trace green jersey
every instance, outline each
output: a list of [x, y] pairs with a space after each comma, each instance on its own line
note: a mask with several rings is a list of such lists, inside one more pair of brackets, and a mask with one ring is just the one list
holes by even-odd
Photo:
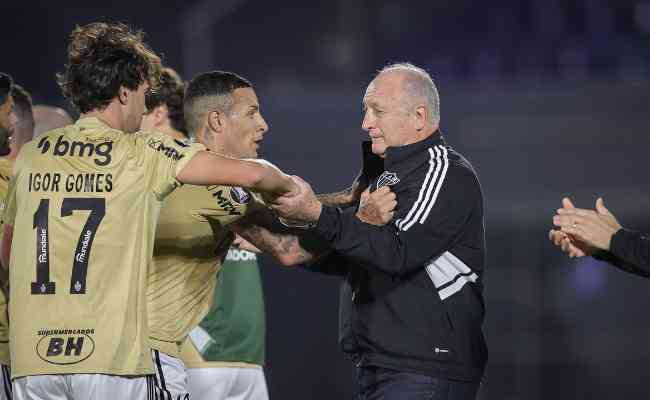
[[218, 281], [214, 294], [214, 302], [210, 311], [190, 334], [190, 338], [182, 347], [181, 356], [188, 368], [206, 368], [233, 365], [244, 366], [248, 364], [263, 365], [265, 356], [265, 315], [262, 284], [256, 254], [243, 250], [231, 248], [221, 269], [218, 274]]

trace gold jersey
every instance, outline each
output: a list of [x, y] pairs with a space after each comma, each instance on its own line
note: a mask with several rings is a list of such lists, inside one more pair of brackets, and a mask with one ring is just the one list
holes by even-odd
[[[9, 338], [7, 299], [4, 291], [0, 289], [0, 363], [6, 365], [10, 364], [9, 346], [8, 342]], [[6, 158], [0, 158], [0, 212], [4, 211], [6, 200], [8, 193], [9, 183], [13, 166], [13, 162]], [[3, 221], [0, 219], [0, 244], [3, 236]]]
[[196, 326], [210, 309], [219, 265], [216, 254], [227, 251], [232, 234], [224, 227], [260, 205], [249, 192], [239, 187], [217, 186], [202, 187], [186, 185], [173, 193], [164, 201], [156, 233], [153, 259], [150, 267], [147, 296], [149, 311], [149, 325], [152, 347], [167, 354], [178, 357], [180, 345], [191, 329]]
[[205, 147], [198, 145], [188, 145], [161, 134], [128, 134], [112, 129], [95, 118], [84, 118], [67, 127], [49, 132], [23, 147], [15, 164], [5, 214], [5, 223], [13, 226], [13, 240], [10, 264], [10, 345], [13, 377], [44, 374], [97, 373], [119, 375], [140, 375], [153, 373], [147, 325], [146, 289], [148, 266], [152, 255], [155, 230], [163, 198], [180, 185], [175, 177], [193, 156]]

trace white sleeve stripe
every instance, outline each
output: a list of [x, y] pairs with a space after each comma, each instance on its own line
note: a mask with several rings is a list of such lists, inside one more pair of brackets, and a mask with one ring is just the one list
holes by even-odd
[[423, 224], [426, 220], [437, 199], [440, 190], [444, 182], [449, 165], [447, 157], [447, 150], [443, 146], [442, 150], [444, 155], [443, 160], [443, 169], [440, 180], [437, 182], [435, 191], [432, 200], [429, 204], [424, 215], [420, 219], [418, 223]]
[[425, 268], [432, 282], [437, 290], [441, 300], [443, 300], [460, 291], [466, 283], [472, 283], [478, 281], [478, 275], [472, 271], [470, 267], [448, 250], [439, 257], [428, 264]]
[[400, 219], [396, 221], [397, 226], [400, 230], [403, 228], [403, 224], [410, 220], [413, 215], [417, 210], [423, 198], [427, 186], [430, 182], [431, 175], [434, 170], [435, 164], [433, 160], [433, 155], [430, 148], [429, 151], [431, 158], [429, 161], [429, 168], [425, 177], [423, 184], [420, 189], [418, 197], [416, 201], [404, 219]]
[[[433, 148], [428, 150], [432, 158], [431, 162], [435, 165], [435, 171], [432, 180], [426, 184], [426, 193], [424, 201], [417, 206], [417, 212], [407, 221], [402, 221], [401, 230], [406, 231], [417, 222], [423, 223], [430, 210], [435, 203], [439, 191], [447, 171], [447, 151], [445, 147], [441, 146], [435, 146], [435, 161], [433, 160], [434, 154]], [[420, 218], [425, 211], [427, 209], [425, 218]], [[432, 197], [432, 192], [435, 195]]]

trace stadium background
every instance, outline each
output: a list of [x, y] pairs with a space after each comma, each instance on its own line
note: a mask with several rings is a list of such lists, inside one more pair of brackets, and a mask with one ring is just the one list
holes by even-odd
[[[429, 70], [441, 92], [442, 128], [449, 143], [466, 155], [477, 167], [485, 195], [489, 260], [485, 280], [488, 311], [485, 330], [491, 353], [480, 399], [639, 399], [648, 397], [650, 337], [650, 282], [591, 260], [569, 261], [546, 240], [551, 218], [562, 196], [570, 195], [582, 206], [593, 206], [596, 195], [604, 195], [608, 205], [626, 227], [650, 231], [650, 189], [647, 182], [650, 116], [650, 2], [642, 0], [448, 0], [399, 2], [387, 0], [277, 1], [242, 0], [165, 2], [117, 0], [95, 4], [85, 1], [52, 2], [25, 0], [0, 4], [0, 67], [31, 91], [36, 101], [67, 106], [54, 83], [54, 73], [62, 69], [67, 35], [74, 25], [101, 19], [125, 21], [146, 31], [150, 45], [186, 78], [207, 69], [231, 69], [253, 80], [269, 127], [262, 154], [285, 170], [305, 177], [319, 193], [346, 187], [360, 166], [359, 143], [364, 137], [360, 99], [373, 73], [387, 62], [410, 61]], [[268, 318], [267, 378], [272, 399], [350, 399], [354, 369], [337, 347], [338, 279], [280, 268], [265, 258], [263, 272]]]

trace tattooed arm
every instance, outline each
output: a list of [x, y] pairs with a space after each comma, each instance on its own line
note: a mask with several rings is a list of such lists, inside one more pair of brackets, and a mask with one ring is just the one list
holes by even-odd
[[361, 170], [354, 179], [351, 186], [344, 190], [338, 192], [327, 194], [319, 194], [315, 197], [324, 205], [329, 206], [341, 207], [343, 208], [356, 206], [360, 199], [362, 193], [368, 186], [368, 179]]
[[318, 239], [314, 233], [301, 229], [294, 229], [288, 228], [281, 224], [270, 209], [262, 207], [232, 223], [228, 227], [250, 242], [264, 252], [271, 255], [284, 266], [292, 266], [312, 262], [321, 256], [329, 252], [329, 247], [322, 241]]

